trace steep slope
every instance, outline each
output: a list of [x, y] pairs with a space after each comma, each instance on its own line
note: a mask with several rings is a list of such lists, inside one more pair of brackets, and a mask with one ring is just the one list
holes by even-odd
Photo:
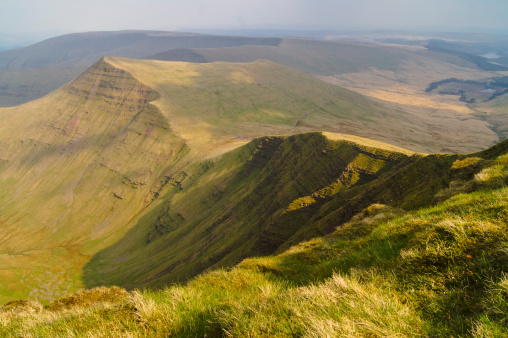
[[32, 297], [48, 297], [80, 282], [75, 279], [86, 257], [83, 250], [85, 243], [90, 250], [107, 240], [108, 236], [122, 230], [126, 223], [152, 199], [154, 186], [166, 168], [185, 152], [184, 142], [174, 134], [164, 116], [148, 102], [159, 95], [126, 73], [101, 60], [70, 84], [42, 99], [19, 107], [0, 111], [0, 153], [1, 217], [0, 240], [2, 280], [16, 281], [13, 285], [2, 283], [2, 294], [32, 291]]
[[[428, 336], [501, 337], [507, 336], [508, 294], [507, 216], [508, 194], [508, 142], [504, 142], [491, 149], [466, 156], [456, 156], [450, 171], [455, 183], [448, 188], [467, 187], [470, 192], [459, 194], [435, 205], [410, 212], [380, 204], [371, 204], [329, 235], [298, 244], [275, 256], [246, 259], [233, 268], [210, 272], [193, 279], [184, 285], [170, 285], [161, 290], [137, 290], [130, 293], [118, 287], [102, 287], [67, 295], [44, 307], [40, 303], [31, 301], [16, 301], [0, 306], [0, 334], [7, 336], [55, 336], [62, 335], [158, 337], [173, 336], [228, 336], [243, 337], [272, 336], [283, 337], [306, 336], [337, 336], [372, 337], [385, 336], [410, 337]], [[406, 185], [412, 181], [398, 180], [399, 184]]]
[[[85, 268], [84, 280], [89, 287], [100, 285], [121, 285], [126, 287], [159, 286], [185, 280], [205, 270], [231, 266], [246, 257], [271, 254], [282, 251], [299, 242], [330, 233], [374, 202], [408, 210], [413, 210], [430, 205], [458, 193], [470, 191], [472, 187], [465, 183], [486, 166], [494, 155], [490, 153], [472, 155], [473, 161], [466, 160], [461, 162], [465, 155], [412, 155], [394, 150], [375, 148], [344, 140], [335, 141], [315, 132], [283, 138], [261, 138], [216, 160], [203, 163], [192, 171], [187, 170], [174, 179], [170, 189], [156, 206], [137, 220], [136, 226], [121, 240], [95, 256]], [[501, 148], [506, 150], [506, 142]]]
[[[456, 148], [478, 149], [482, 141], [490, 143], [483, 130], [462, 121], [456, 124], [457, 135], [439, 134], [438, 123], [399, 121], [405, 112], [390, 110], [361, 96], [273, 62], [194, 64], [114, 58], [104, 58], [68, 85], [43, 98], [18, 107], [0, 110], [0, 279], [7, 281], [0, 286], [1, 300], [27, 296], [48, 301], [62, 293], [80, 286], [117, 282], [126, 285], [154, 285], [192, 276], [209, 267], [229, 266], [245, 256], [269, 253], [316, 233], [326, 233], [334, 223], [345, 221], [371, 198], [363, 189], [387, 174], [388, 170], [408, 156], [393, 146], [387, 150], [378, 150], [379, 143], [363, 146], [343, 141], [331, 141], [320, 134], [254, 139], [275, 134], [290, 135], [308, 131], [321, 130], [357, 133], [382, 140], [397, 140], [399, 145], [409, 144], [416, 149], [442, 149], [442, 142], [452, 143], [454, 137], [474, 139], [475, 143], [463, 144]], [[341, 198], [349, 195], [355, 203], [348, 214], [340, 211]], [[437, 180], [448, 165], [430, 161], [429, 168], [435, 169]], [[407, 194], [425, 184], [411, 178], [415, 185]], [[426, 196], [422, 201], [414, 201], [413, 207], [430, 202]], [[430, 196], [445, 180], [428, 191]], [[392, 192], [405, 197], [404, 189]], [[298, 178], [298, 186], [293, 185], [293, 178]], [[298, 207], [311, 204], [310, 209]]]
[[[288, 240], [300, 229], [308, 227], [306, 216], [285, 214], [311, 203], [307, 201], [298, 201], [303, 197], [322, 190], [337, 192], [362, 185], [374, 180], [408, 158], [403, 153], [363, 146], [349, 141], [331, 141], [317, 132], [287, 137], [267, 137], [254, 140], [245, 146], [226, 154], [216, 161], [208, 161], [186, 169], [174, 177], [168, 178], [171, 184], [168, 192], [163, 195], [157, 206], [137, 220], [137, 224], [121, 241], [97, 255], [85, 268], [84, 279], [88, 286], [118, 284], [127, 286], [160, 285], [187, 279], [207, 269], [233, 265], [244, 257], [271, 253]], [[111, 264], [114, 260], [122, 264]]]

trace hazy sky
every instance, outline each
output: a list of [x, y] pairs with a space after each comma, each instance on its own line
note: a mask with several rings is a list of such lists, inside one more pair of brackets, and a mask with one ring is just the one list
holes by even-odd
[[176, 29], [184, 30], [191, 27], [212, 28], [273, 28], [277, 25], [341, 26], [354, 26], [360, 28], [390, 28], [433, 27], [454, 29], [464, 27], [476, 27], [508, 29], [508, 0], [299, 0], [0, 0], [0, 32], [9, 33], [42, 31], [55, 29], [68, 32], [79, 31], [137, 29], [171, 30]]

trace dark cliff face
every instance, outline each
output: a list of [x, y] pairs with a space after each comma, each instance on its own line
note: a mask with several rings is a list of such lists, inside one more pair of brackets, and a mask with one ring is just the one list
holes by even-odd
[[[166, 283], [185, 280], [205, 270], [233, 265], [245, 257], [270, 254], [294, 241], [296, 236], [301, 239], [331, 231], [327, 226], [315, 226], [316, 221], [330, 215], [339, 207], [349, 208], [351, 212], [343, 217], [345, 222], [368, 201], [364, 197], [361, 203], [354, 203], [348, 206], [348, 198], [360, 198], [366, 191], [364, 187], [377, 181], [409, 159], [408, 155], [359, 145], [348, 141], [331, 141], [318, 132], [285, 137], [265, 137], [257, 139], [215, 161], [207, 162], [185, 169], [185, 173], [168, 177], [166, 193], [159, 196], [160, 205], [142, 218], [124, 239], [95, 256], [85, 269], [85, 278], [99, 284], [120, 284], [130, 287], [145, 285], [161, 285]], [[122, 260], [123, 264], [113, 265], [115, 260]], [[337, 199], [341, 205], [330, 207]], [[333, 221], [333, 229], [342, 223]]]
[[[160, 204], [138, 221], [137, 225], [119, 242], [96, 255], [85, 268], [85, 280], [92, 286], [102, 284], [119, 284], [127, 287], [158, 286], [185, 280], [210, 269], [232, 266], [246, 257], [259, 256], [280, 252], [299, 242], [331, 233], [371, 204], [379, 203], [406, 210], [412, 210], [431, 205], [458, 193], [470, 191], [469, 182], [489, 161], [487, 151], [479, 161], [464, 160], [465, 165], [457, 165], [466, 155], [410, 155], [361, 145], [350, 141], [331, 141], [318, 132], [284, 137], [265, 137], [257, 139], [217, 160], [204, 162], [166, 179], [168, 183], [159, 196]], [[462, 188], [450, 190], [450, 186]]]

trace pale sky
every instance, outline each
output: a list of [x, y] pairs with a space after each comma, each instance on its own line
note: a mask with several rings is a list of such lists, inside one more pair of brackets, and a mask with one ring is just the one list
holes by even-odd
[[306, 25], [314, 27], [332, 26], [343, 27], [352, 26], [358, 28], [393, 28], [432, 27], [456, 29], [466, 27], [478, 27], [508, 30], [508, 0], [298, 0], [0, 0], [0, 33], [33, 32], [51, 30], [74, 32], [105, 30], [143, 29], [152, 30], [183, 30], [194, 27], [199, 28], [281, 28], [285, 26]]

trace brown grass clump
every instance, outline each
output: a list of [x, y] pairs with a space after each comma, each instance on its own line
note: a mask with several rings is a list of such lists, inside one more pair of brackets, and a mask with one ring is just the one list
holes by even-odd
[[482, 158], [476, 157], [470, 157], [460, 160], [456, 160], [451, 168], [453, 170], [459, 169], [472, 166], [483, 160]]
[[53, 302], [47, 306], [47, 310], [57, 311], [65, 309], [69, 309], [75, 307], [87, 307], [103, 303], [118, 303], [124, 301], [129, 297], [129, 293], [125, 289], [116, 286], [108, 287], [101, 286], [90, 290], [83, 290], [63, 297]]
[[43, 307], [40, 303], [34, 301], [24, 300], [16, 300], [7, 303], [0, 307], [0, 315], [6, 315], [8, 316], [14, 314], [19, 315], [23, 313], [26, 314], [31, 314], [38, 313], [42, 311]]

